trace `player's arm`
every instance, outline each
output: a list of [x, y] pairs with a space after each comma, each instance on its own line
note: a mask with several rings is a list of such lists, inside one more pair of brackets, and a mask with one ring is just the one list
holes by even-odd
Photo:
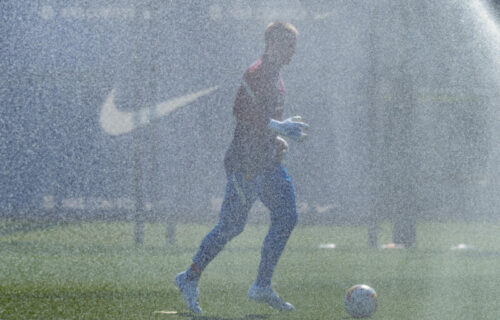
[[269, 96], [266, 91], [266, 86], [259, 87], [257, 81], [252, 81], [253, 79], [245, 75], [237, 95], [234, 108], [234, 114], [240, 121], [247, 121], [253, 124], [255, 128], [263, 130], [272, 130], [283, 136], [291, 138], [297, 141], [301, 141], [307, 136], [303, 131], [303, 129], [307, 129], [309, 126], [301, 120], [301, 116], [295, 116], [282, 121], [270, 118], [264, 111], [263, 108]]

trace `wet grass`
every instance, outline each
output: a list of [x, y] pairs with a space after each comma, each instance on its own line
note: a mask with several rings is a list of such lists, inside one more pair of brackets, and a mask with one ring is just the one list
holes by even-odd
[[[141, 246], [134, 245], [133, 225], [129, 223], [82, 223], [66, 225], [52, 225], [44, 229], [26, 227], [0, 235], [0, 319], [296, 319], [348, 319], [343, 303], [344, 290], [355, 284], [364, 283], [374, 286], [379, 296], [379, 308], [372, 319], [499, 319], [500, 303], [497, 298], [500, 294], [500, 227], [494, 224], [422, 223], [418, 225], [418, 248], [409, 250], [384, 250], [367, 248], [367, 229], [354, 227], [297, 227], [275, 273], [274, 286], [281, 296], [295, 305], [296, 312], [284, 314], [247, 301], [246, 293], [255, 277], [261, 245], [267, 227], [249, 225], [243, 234], [234, 240], [207, 269], [200, 283], [201, 294], [200, 301], [205, 312], [202, 317], [188, 313], [172, 281], [175, 274], [186, 267], [209, 227], [197, 225], [178, 225], [176, 246], [167, 245], [165, 239], [165, 226], [161, 224], [147, 225], [145, 243]], [[390, 225], [384, 224], [379, 235], [380, 243], [391, 242]], [[449, 249], [460, 243], [473, 244], [477, 250], [458, 252]], [[336, 243], [336, 249], [319, 249], [321, 243]], [[176, 311], [176, 314], [158, 313], [154, 311]]]

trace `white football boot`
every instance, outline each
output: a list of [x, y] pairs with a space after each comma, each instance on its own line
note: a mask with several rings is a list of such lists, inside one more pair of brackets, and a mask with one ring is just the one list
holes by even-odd
[[194, 313], [201, 314], [202, 310], [199, 304], [198, 299], [199, 291], [198, 284], [198, 280], [187, 280], [186, 271], [178, 274], [175, 278], [175, 282], [177, 286], [183, 295], [184, 301], [189, 310]]
[[250, 300], [261, 303], [266, 303], [271, 307], [277, 310], [282, 311], [291, 311], [295, 310], [294, 306], [291, 304], [282, 300], [276, 292], [270, 286], [264, 287], [259, 287], [253, 284], [248, 292], [248, 296]]

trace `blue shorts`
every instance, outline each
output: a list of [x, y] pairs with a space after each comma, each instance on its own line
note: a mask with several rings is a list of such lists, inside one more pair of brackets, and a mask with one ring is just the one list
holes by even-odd
[[230, 223], [238, 225], [246, 222], [249, 210], [258, 198], [271, 211], [271, 222], [275, 219], [284, 222], [287, 220], [297, 220], [295, 194], [295, 190], [291, 179], [287, 171], [282, 165], [274, 169], [249, 179], [242, 174], [237, 173], [233, 174], [228, 174], [228, 178], [225, 197], [221, 209], [219, 223]]

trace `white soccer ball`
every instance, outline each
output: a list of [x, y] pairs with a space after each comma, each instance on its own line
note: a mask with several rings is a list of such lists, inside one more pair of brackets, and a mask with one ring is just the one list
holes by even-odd
[[345, 306], [347, 311], [352, 317], [357, 318], [364, 318], [369, 317], [375, 313], [377, 306], [377, 295], [374, 289], [369, 286], [363, 284], [359, 284], [354, 286], [347, 290], [345, 297]]

